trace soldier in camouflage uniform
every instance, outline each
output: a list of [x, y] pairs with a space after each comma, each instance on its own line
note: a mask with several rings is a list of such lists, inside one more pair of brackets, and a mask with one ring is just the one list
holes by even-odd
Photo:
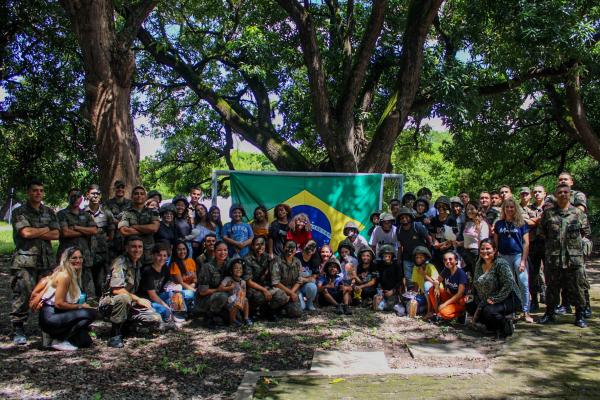
[[152, 307], [150, 301], [135, 295], [139, 286], [141, 275], [141, 265], [140, 260], [143, 253], [143, 241], [139, 237], [129, 236], [125, 246], [125, 254], [118, 257], [112, 262], [110, 279], [105, 292], [99, 302], [99, 312], [112, 323], [112, 327], [108, 345], [115, 348], [120, 348], [124, 347], [121, 331], [124, 323], [128, 322], [154, 329], [159, 329], [163, 318]]
[[[584, 193], [572, 189], [574, 181], [570, 173], [566, 172], [563, 172], [559, 174], [557, 181], [558, 184], [567, 184], [571, 189], [570, 200], [570, 204], [578, 208], [585, 213], [587, 213], [587, 199]], [[561, 302], [556, 308], [555, 313], [559, 315], [569, 314], [573, 312], [564, 287], [561, 291]], [[586, 288], [584, 293], [586, 297], [586, 306], [585, 308], [586, 318], [591, 317], [591, 310], [589, 298], [589, 283], [586, 276]], [[584, 272], [585, 274], [585, 267]]]
[[96, 293], [98, 297], [102, 295], [102, 286], [105, 280], [111, 260], [109, 250], [109, 244], [113, 237], [116, 226], [112, 212], [101, 204], [102, 195], [98, 185], [93, 184], [88, 187], [89, 204], [83, 211], [88, 213], [94, 220], [98, 229], [97, 234], [91, 238], [92, 266], [92, 271]]
[[283, 307], [283, 309], [288, 317], [293, 318], [297, 318], [301, 316], [302, 312], [299, 296], [299, 290], [303, 282], [302, 278], [300, 274], [302, 267], [299, 259], [294, 257], [296, 250], [296, 243], [292, 240], [286, 240], [283, 251], [285, 252], [273, 260], [271, 267], [271, 282], [272, 286], [283, 291], [288, 299]]
[[[124, 211], [131, 207], [131, 200], [125, 197], [125, 183], [119, 180], [116, 180], [114, 186], [116, 196], [108, 200], [105, 204], [106, 209], [110, 210], [115, 220], [116, 226], [121, 221]], [[110, 255], [111, 260], [123, 253], [123, 238], [117, 229], [112, 240], [109, 247]]]
[[60, 235], [59, 246], [57, 252], [57, 261], [60, 260], [63, 251], [69, 247], [75, 246], [80, 249], [84, 258], [82, 274], [82, 290], [89, 296], [94, 296], [96, 292], [94, 286], [94, 282], [91, 270], [93, 263], [93, 259], [91, 251], [91, 239], [97, 232], [97, 226], [92, 216], [88, 213], [84, 212], [79, 208], [82, 201], [83, 197], [79, 189], [70, 189], [68, 196], [68, 207], [59, 211], [57, 214], [60, 228]]
[[24, 345], [28, 342], [24, 332], [24, 324], [28, 317], [28, 304], [31, 293], [40, 278], [49, 274], [53, 265], [52, 249], [50, 240], [59, 240], [59, 225], [54, 211], [42, 204], [44, 193], [44, 185], [38, 181], [33, 181], [28, 185], [27, 194], [28, 199], [25, 204], [15, 209], [12, 214], [11, 223], [13, 227], [13, 238], [15, 245], [15, 252], [13, 256], [11, 267], [11, 278], [10, 285], [12, 293], [12, 304], [10, 317], [14, 333], [13, 342], [18, 345]]
[[582, 238], [591, 234], [586, 214], [569, 202], [570, 188], [568, 184], [559, 184], [555, 192], [556, 200], [556, 207], [546, 210], [540, 223], [540, 233], [545, 237], [546, 245], [546, 256], [544, 266], [547, 286], [546, 293], [546, 312], [539, 322], [543, 324], [548, 323], [554, 320], [555, 308], [559, 301], [559, 290], [563, 284], [569, 299], [576, 308], [575, 325], [583, 328], [587, 326], [584, 316], [585, 298], [584, 294], [585, 280]]
[[152, 255], [152, 249], [154, 245], [154, 235], [158, 230], [160, 226], [159, 216], [158, 211], [145, 207], [146, 197], [146, 191], [144, 187], [140, 186], [136, 186], [132, 192], [132, 206], [124, 212], [121, 220], [118, 224], [119, 231], [123, 237], [133, 236], [137, 236], [142, 239], [144, 246], [144, 254], [142, 258], [142, 265], [146, 266], [151, 265], [153, 260]]
[[197, 303], [199, 313], [204, 314], [206, 323], [209, 329], [213, 329], [215, 325], [214, 317], [222, 313], [225, 309], [228, 296], [228, 292], [223, 292], [218, 289], [226, 274], [228, 251], [227, 245], [223, 242], [218, 242], [215, 247], [215, 257], [210, 261], [203, 264], [199, 271], [197, 283], [198, 287], [197, 292], [200, 299]]
[[264, 237], [260, 236], [254, 236], [252, 244], [252, 252], [245, 257], [245, 268], [243, 280], [247, 281], [247, 295], [250, 305], [251, 313], [261, 309], [269, 319], [276, 319], [274, 311], [284, 306], [289, 300], [287, 295], [280, 289], [271, 287], [270, 272], [270, 260], [266, 252], [266, 241]]

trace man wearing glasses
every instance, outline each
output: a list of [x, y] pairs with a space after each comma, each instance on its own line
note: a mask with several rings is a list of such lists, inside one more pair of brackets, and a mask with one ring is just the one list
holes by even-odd
[[80, 249], [84, 258], [82, 274], [82, 288], [88, 297], [95, 295], [94, 281], [92, 275], [91, 269], [93, 262], [91, 251], [91, 239], [97, 232], [97, 226], [92, 216], [79, 208], [83, 199], [81, 190], [74, 188], [69, 191], [67, 199], [68, 203], [67, 208], [60, 210], [57, 214], [60, 230], [59, 246], [57, 252], [57, 261], [60, 260], [63, 251], [69, 247], [75, 246]]
[[92, 238], [91, 244], [92, 260], [92, 271], [96, 293], [94, 294], [99, 298], [102, 294], [102, 289], [110, 262], [109, 243], [113, 240], [116, 223], [112, 212], [101, 204], [102, 196], [98, 185], [93, 184], [88, 187], [87, 194], [89, 201], [88, 206], [83, 210], [92, 217], [95, 222], [98, 229], [97, 233]]
[[12, 303], [10, 318], [13, 329], [13, 343], [17, 345], [27, 345], [27, 339], [24, 329], [24, 324], [28, 317], [28, 306], [29, 298], [33, 289], [39, 280], [50, 273], [53, 265], [51, 241], [59, 239], [59, 227], [56, 215], [52, 209], [42, 204], [44, 196], [44, 185], [39, 181], [31, 181], [27, 188], [27, 202], [14, 210], [11, 220], [15, 250], [11, 266], [11, 278], [10, 285], [12, 292]]

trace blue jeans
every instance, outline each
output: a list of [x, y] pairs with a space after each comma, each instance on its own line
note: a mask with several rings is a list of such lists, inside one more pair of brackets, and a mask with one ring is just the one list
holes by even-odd
[[[313, 302], [316, 297], [317, 293], [317, 285], [313, 282], [308, 282], [303, 284], [299, 291], [300, 291], [299, 299], [302, 310], [306, 309], [307, 306], [313, 305]], [[304, 297], [306, 297], [306, 302], [304, 301]]]
[[403, 265], [404, 277], [406, 278], [407, 284], [411, 282], [412, 275], [414, 264], [415, 263], [411, 260], [404, 260], [402, 261]]
[[[161, 315], [163, 321], [167, 322], [166, 321], [170, 320], [171, 316], [172, 313], [170, 309], [165, 307], [161, 304], [153, 302], [151, 302], [152, 307], [155, 311]], [[169, 297], [170, 297], [168, 293], [160, 293], [159, 296], [165, 303], [169, 304]]]
[[528, 313], [529, 311], [530, 298], [529, 285], [528, 270], [527, 265], [523, 272], [518, 271], [521, 263], [522, 254], [506, 255], [500, 254], [498, 255], [507, 261], [512, 268], [518, 284], [521, 294], [522, 298], [523, 306], [522, 305], [523, 312]]

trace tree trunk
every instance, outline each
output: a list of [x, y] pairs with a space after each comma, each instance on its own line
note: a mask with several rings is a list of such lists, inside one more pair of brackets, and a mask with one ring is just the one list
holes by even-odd
[[407, 17], [407, 26], [403, 38], [403, 45], [400, 62], [400, 69], [394, 103], [390, 113], [386, 116], [376, 131], [368, 149], [361, 159], [360, 172], [386, 172], [389, 168], [394, 145], [409, 115], [420, 84], [420, 78], [424, 55], [423, 50], [426, 37], [436, 15], [444, 0], [414, 0], [410, 2]]
[[108, 198], [113, 195], [114, 181], [119, 180], [125, 182], [127, 191], [139, 183], [139, 144], [135, 136], [131, 111], [131, 85], [135, 64], [134, 55], [131, 47], [137, 31], [147, 16], [156, 5], [156, 1], [141, 0], [133, 7], [123, 6], [120, 12], [126, 21], [118, 33], [115, 24], [116, 18], [113, 2], [109, 0], [62, 0], [61, 3], [71, 21], [72, 29], [78, 41], [82, 53], [85, 75], [85, 115], [91, 123], [96, 140], [98, 158], [100, 169], [100, 186]]

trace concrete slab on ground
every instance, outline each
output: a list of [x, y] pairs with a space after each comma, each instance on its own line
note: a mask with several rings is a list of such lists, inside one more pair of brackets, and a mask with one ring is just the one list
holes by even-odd
[[392, 371], [389, 367], [387, 359], [382, 351], [378, 352], [337, 351], [325, 351], [317, 350], [314, 354], [311, 367], [311, 371], [326, 375], [359, 375], [382, 374], [390, 374]]
[[416, 359], [424, 358], [441, 357], [475, 359], [485, 359], [485, 356], [475, 349], [467, 347], [463, 343], [453, 342], [447, 343], [421, 343], [407, 344], [408, 349], [412, 357]]

